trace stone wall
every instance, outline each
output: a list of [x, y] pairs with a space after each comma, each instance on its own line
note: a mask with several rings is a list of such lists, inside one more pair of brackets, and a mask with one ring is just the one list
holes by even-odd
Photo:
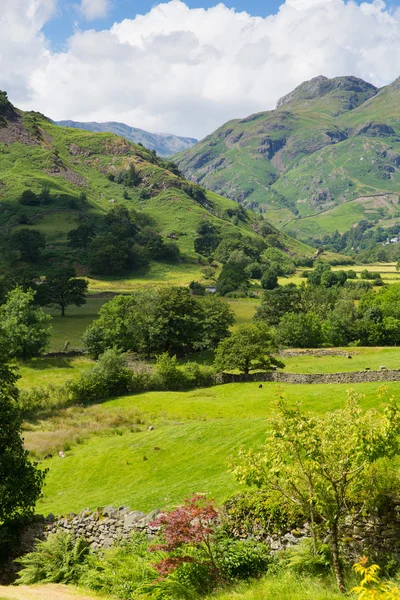
[[18, 543], [6, 563], [0, 566], [0, 584], [6, 585], [12, 583], [16, 578], [16, 574], [21, 568], [19, 564], [13, 561], [19, 557], [33, 550], [37, 541], [46, 539], [49, 534], [61, 531], [72, 534], [76, 538], [82, 537], [86, 539], [92, 549], [96, 550], [108, 548], [121, 541], [129, 539], [134, 532], [143, 532], [150, 538], [154, 536], [157, 530], [149, 524], [161, 513], [157, 509], [148, 514], [138, 511], [132, 511], [128, 508], [123, 506], [116, 508], [109, 506], [104, 508], [98, 508], [95, 512], [86, 509], [78, 514], [73, 513], [57, 518], [50, 514], [46, 518], [42, 515], [36, 515], [30, 523], [23, 525], [18, 533]]
[[348, 384], [370, 382], [379, 382], [400, 381], [400, 370], [393, 370], [383, 369], [378, 371], [369, 371], [347, 372], [319, 374], [301, 374], [278, 371], [253, 373], [247, 375], [241, 374], [229, 374], [223, 373], [218, 376], [218, 382], [223, 383], [256, 382], [269, 382], [295, 384], [338, 384], [343, 383]]

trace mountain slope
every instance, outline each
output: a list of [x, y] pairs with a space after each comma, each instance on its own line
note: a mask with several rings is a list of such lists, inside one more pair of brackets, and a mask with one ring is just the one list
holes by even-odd
[[69, 120], [55, 122], [56, 125], [95, 132], [112, 133], [123, 137], [136, 144], [141, 144], [151, 150], [155, 150], [159, 156], [169, 156], [189, 148], [196, 144], [197, 140], [193, 138], [183, 137], [165, 133], [155, 134], [117, 122], [107, 122], [103, 123], [91, 122], [78, 122]]
[[[262, 228], [263, 220], [251, 212], [242, 210], [237, 217], [237, 204], [212, 192], [207, 192], [180, 176], [174, 164], [164, 161], [142, 146], [134, 145], [123, 138], [107, 133], [93, 133], [54, 125], [49, 119], [38, 113], [25, 113], [14, 108], [9, 102], [5, 93], [0, 93], [0, 232], [3, 237], [16, 228], [27, 225], [44, 233], [51, 252], [51, 259], [55, 262], [65, 256], [68, 231], [89, 220], [94, 223], [102, 221], [111, 207], [120, 204], [146, 213], [163, 238], [175, 241], [187, 260], [198, 260], [194, 250], [194, 243], [199, 225], [205, 221], [218, 226], [222, 233], [258, 237], [261, 229], [267, 244], [269, 239], [293, 255], [309, 256], [313, 254], [312, 249], [269, 226]], [[21, 204], [21, 195], [29, 189], [42, 199], [33, 205]], [[136, 181], [128, 188], [124, 182], [132, 169]], [[69, 260], [79, 260], [79, 253], [75, 253]], [[7, 238], [2, 247], [7, 249]]]
[[385, 220], [400, 217], [399, 197], [400, 187], [400, 80], [380, 90], [372, 85], [354, 77], [325, 78], [321, 76], [302, 84], [278, 102], [276, 110], [257, 114], [244, 119], [231, 121], [190, 149], [178, 154], [174, 159], [187, 177], [262, 213], [277, 226], [302, 238], [317, 237], [336, 229], [342, 232], [363, 218], [384, 224]]

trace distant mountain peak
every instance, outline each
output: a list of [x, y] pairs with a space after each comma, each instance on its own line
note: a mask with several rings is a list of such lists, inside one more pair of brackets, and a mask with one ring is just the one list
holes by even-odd
[[353, 101], [350, 108], [353, 108], [376, 94], [379, 90], [374, 85], [354, 76], [345, 76], [332, 78], [330, 79], [322, 75], [302, 83], [291, 92], [277, 101], [277, 108], [280, 108], [292, 102], [304, 100], [310, 100], [320, 98], [329, 94], [335, 96], [346, 96], [350, 93], [352, 97]]
[[70, 120], [54, 122], [60, 126], [86, 130], [93, 132], [107, 132], [119, 135], [136, 144], [140, 143], [150, 150], [155, 150], [159, 156], [169, 156], [181, 151], [185, 150], [196, 144], [198, 140], [193, 138], [177, 136], [170, 133], [152, 133], [118, 122], [78, 122]]

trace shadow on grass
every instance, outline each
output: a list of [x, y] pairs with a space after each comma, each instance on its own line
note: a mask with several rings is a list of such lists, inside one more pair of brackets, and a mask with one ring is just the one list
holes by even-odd
[[21, 366], [37, 370], [43, 370], [55, 368], [73, 368], [73, 366], [70, 359], [60, 357], [58, 358], [44, 358], [32, 359], [21, 364]]

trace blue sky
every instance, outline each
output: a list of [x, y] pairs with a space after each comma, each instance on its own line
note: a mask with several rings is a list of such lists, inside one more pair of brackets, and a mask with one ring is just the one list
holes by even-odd
[[[72, 35], [76, 24], [82, 29], [93, 28], [97, 30], [107, 29], [115, 22], [119, 22], [127, 18], [132, 19], [138, 14], [145, 14], [150, 11], [153, 6], [162, 3], [151, 0], [112, 0], [108, 16], [102, 19], [97, 19], [88, 23], [79, 13], [74, 3], [70, 0], [64, 0], [60, 3], [57, 16], [44, 26], [43, 31], [51, 42], [54, 49], [60, 49], [68, 37]], [[282, 0], [227, 0], [223, 2], [228, 8], [234, 8], [239, 11], [245, 11], [253, 15], [264, 17], [277, 12]], [[217, 5], [219, 0], [186, 0], [186, 4], [191, 8], [208, 8]]]
[[[98, 19], [88, 22], [84, 19], [77, 9], [77, 5], [71, 0], [61, 0], [57, 16], [45, 25], [43, 30], [50, 41], [54, 50], [60, 50], [68, 37], [72, 35], [77, 25], [81, 29], [91, 29], [100, 30], [110, 28], [114, 22], [119, 22], [127, 18], [132, 19], [138, 14], [146, 14], [154, 6], [161, 3], [154, 0], [112, 0], [107, 18]], [[238, 11], [245, 11], [254, 16], [265, 16], [276, 13], [283, 2], [279, 0], [222, 0], [225, 5]], [[209, 8], [218, 4], [220, 0], [184, 0], [190, 8]], [[400, 0], [390, 0], [385, 3], [393, 7], [400, 5]], [[359, 4], [363, 0], [352, 0]]]

